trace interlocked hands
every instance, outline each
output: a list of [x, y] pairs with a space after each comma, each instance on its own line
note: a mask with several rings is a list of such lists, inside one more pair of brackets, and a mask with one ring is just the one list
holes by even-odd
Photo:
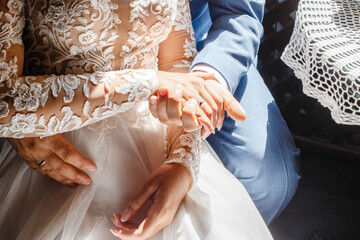
[[190, 132], [202, 126], [204, 127], [201, 132], [202, 137], [205, 138], [210, 134], [215, 132], [215, 128], [221, 129], [224, 119], [226, 110], [231, 118], [237, 121], [243, 121], [246, 117], [245, 112], [239, 103], [225, 87], [216, 80], [212, 74], [202, 72], [182, 73], [177, 73], [163, 72], [159, 71], [157, 74], [159, 81], [159, 89], [154, 95], [150, 97], [149, 106], [152, 115], [157, 118], [163, 123], [171, 125], [183, 126], [185, 130]]
[[[151, 113], [162, 122], [169, 125], [183, 126], [186, 131], [193, 131], [203, 126], [201, 133], [203, 139], [215, 132], [215, 128], [221, 129], [224, 119], [226, 110], [231, 118], [237, 121], [242, 121], [246, 118], [246, 114], [239, 103], [226, 88], [217, 81], [212, 74], [200, 72], [186, 73], [157, 72], [159, 82], [159, 90], [149, 98], [149, 106]], [[181, 202], [186, 195], [192, 183], [192, 178], [190, 173], [182, 164], [164, 164], [149, 176], [144, 185], [137, 193], [130, 202], [125, 212], [114, 216], [113, 221], [116, 227], [112, 233], [122, 239], [142, 239], [150, 237], [171, 222]], [[9, 139], [10, 141], [23, 159], [38, 172], [63, 184], [72, 187], [76, 187], [80, 184], [85, 185], [91, 185], [91, 179], [85, 171], [96, 172], [96, 165], [90, 160], [78, 153], [60, 134], [49, 137], [39, 138]], [[130, 221], [148, 199], [152, 202], [146, 217], [138, 226]]]

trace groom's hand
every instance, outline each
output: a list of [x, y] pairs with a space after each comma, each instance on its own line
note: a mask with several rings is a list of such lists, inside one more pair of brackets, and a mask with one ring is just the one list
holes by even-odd
[[96, 165], [90, 160], [84, 157], [77, 151], [71, 145], [61, 134], [56, 135], [42, 138], [35, 137], [19, 139], [8, 139], [18, 153], [28, 164], [31, 167], [36, 171], [43, 175], [53, 179], [58, 182], [73, 188], [77, 187], [78, 184], [87, 185], [91, 185], [91, 178], [84, 171], [96, 172]]
[[[182, 201], [185, 197], [191, 186], [192, 182], [192, 177], [188, 169], [179, 163], [172, 163], [170, 164], [164, 164], [152, 173], [148, 178], [141, 189], [135, 194], [122, 215], [116, 214], [112, 220], [117, 227], [112, 230], [113, 234], [123, 240], [140, 240], [149, 238], [171, 223]], [[144, 221], [143, 219], [138, 226], [131, 221], [139, 210], [150, 198], [151, 204]]]
[[[230, 91], [215, 79], [214, 75], [202, 72], [194, 72], [181, 75], [182, 84], [171, 85], [166, 87], [160, 81], [160, 87], [156, 95], [150, 96], [150, 110], [154, 117], [158, 118], [161, 122], [179, 126], [183, 126], [186, 131], [192, 131], [199, 128], [199, 123], [204, 126], [201, 132], [202, 137], [207, 137], [210, 133], [214, 133], [214, 128], [221, 129], [224, 119], [226, 110], [231, 118], [237, 121], [243, 121], [246, 117], [246, 113], [237, 100], [233, 96]], [[198, 101], [198, 105], [188, 104], [189, 97], [184, 97], [190, 95]], [[185, 76], [191, 76], [190, 80]], [[201, 105], [202, 100], [204, 100]]]
[[[201, 72], [181, 73], [158, 71], [157, 75], [159, 82], [159, 89], [154, 95], [150, 97], [150, 110], [154, 117], [158, 118], [163, 123], [171, 125], [183, 126], [186, 131], [193, 131], [199, 128], [200, 124], [213, 133], [214, 130], [211, 120], [212, 113], [217, 111], [217, 105], [213, 98], [206, 89], [204, 78], [212, 76], [212, 74]], [[184, 112], [183, 109], [186, 104], [191, 98], [191, 102], [186, 107]], [[204, 99], [204, 103], [199, 108], [199, 103]], [[194, 101], [198, 102], [196, 105]]]

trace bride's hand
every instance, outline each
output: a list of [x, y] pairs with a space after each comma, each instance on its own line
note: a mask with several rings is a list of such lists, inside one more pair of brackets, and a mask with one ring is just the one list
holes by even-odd
[[95, 172], [97, 168], [95, 164], [90, 160], [82, 156], [61, 134], [51, 136], [42, 138], [36, 137], [31, 137], [19, 139], [11, 138], [8, 139], [17, 152], [27, 163], [31, 167], [36, 171], [43, 175], [53, 179], [58, 182], [70, 187], [76, 188], [79, 184], [86, 185], [90, 185], [92, 181], [88, 174], [83, 171]]
[[[159, 71], [157, 73], [157, 77], [159, 81], [159, 88], [150, 99], [150, 110], [153, 115], [159, 119], [162, 123], [170, 125], [184, 126], [182, 121], [184, 121], [181, 117], [182, 103], [184, 103], [190, 99], [194, 99], [199, 103], [202, 99], [207, 103], [196, 111], [196, 116], [201, 124], [207, 129], [212, 132], [215, 132], [211, 120], [211, 116], [217, 109], [217, 105], [213, 98], [205, 87], [205, 83], [204, 79], [212, 76], [214, 74], [205, 73], [201, 72], [183, 73]], [[185, 126], [189, 132], [193, 131], [199, 128], [197, 120], [196, 123], [190, 124], [191, 128]]]
[[[217, 81], [213, 74], [203, 72], [181, 73], [163, 72], [159, 71], [157, 74], [159, 79], [159, 88], [157, 92], [150, 97], [149, 108], [153, 116], [159, 119], [164, 124], [182, 126], [188, 132], [198, 129], [200, 125], [204, 126], [201, 132], [202, 137], [205, 138], [211, 133], [215, 133], [214, 128], [221, 129], [226, 110], [232, 119], [236, 121], [243, 121], [246, 117], [246, 113], [237, 100], [233, 96], [229, 90], [224, 87], [221, 83]], [[196, 104], [187, 104], [190, 99], [195, 99]]]
[[[148, 177], [141, 189], [137, 192], [129, 203], [123, 214], [115, 214], [112, 220], [117, 227], [111, 231], [113, 234], [123, 240], [133, 240], [148, 239], [166, 226], [171, 223], [177, 211], [180, 204], [191, 187], [192, 183], [192, 177], [188, 169], [182, 165], [177, 163], [173, 163], [169, 164], [163, 164]], [[149, 198], [151, 201], [151, 205], [144, 220], [137, 226], [130, 221]]]

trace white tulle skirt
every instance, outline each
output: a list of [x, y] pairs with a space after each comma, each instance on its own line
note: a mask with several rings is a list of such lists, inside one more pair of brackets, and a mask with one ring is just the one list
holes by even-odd
[[[165, 146], [164, 142], [166, 127], [150, 116], [139, 124], [130, 124], [129, 119], [125, 120], [126, 115], [119, 115], [93, 125], [63, 135], [82, 154], [95, 162], [99, 168], [96, 173], [90, 175], [94, 183], [90, 187], [80, 186], [75, 190], [61, 185], [39, 174], [29, 167], [17, 154], [7, 140], [3, 139], [3, 144], [0, 154], [0, 239], [9, 240], [17, 239], [26, 240], [50, 240], [54, 239], [69, 240], [75, 239], [88, 240], [99, 240], [116, 239], [109, 230], [114, 227], [111, 221], [112, 213], [121, 213], [135, 192], [141, 187], [148, 175], [164, 161]], [[187, 239], [191, 240], [202, 239], [222, 240], [243, 239], [263, 240], [272, 238], [267, 228], [245, 189], [213, 156], [209, 151], [209, 147], [204, 145], [201, 156], [201, 165], [198, 183], [189, 192], [171, 224], [151, 238], [155, 240]]]

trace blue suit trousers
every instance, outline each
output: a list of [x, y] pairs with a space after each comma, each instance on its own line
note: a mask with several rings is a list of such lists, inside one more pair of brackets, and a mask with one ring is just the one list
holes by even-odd
[[276, 218], [288, 204], [296, 190], [299, 178], [299, 151], [295, 146], [292, 136], [273, 98], [259, 73], [254, 65], [251, 66], [247, 74], [241, 79], [240, 84], [234, 96], [238, 99], [245, 110], [247, 114], [247, 119], [243, 122], [235, 122], [227, 116], [222, 127], [221, 131], [217, 131], [215, 135], [208, 136], [208, 141], [220, 158], [228, 170], [244, 185], [254, 202], [266, 223], [269, 224], [272, 219]]

